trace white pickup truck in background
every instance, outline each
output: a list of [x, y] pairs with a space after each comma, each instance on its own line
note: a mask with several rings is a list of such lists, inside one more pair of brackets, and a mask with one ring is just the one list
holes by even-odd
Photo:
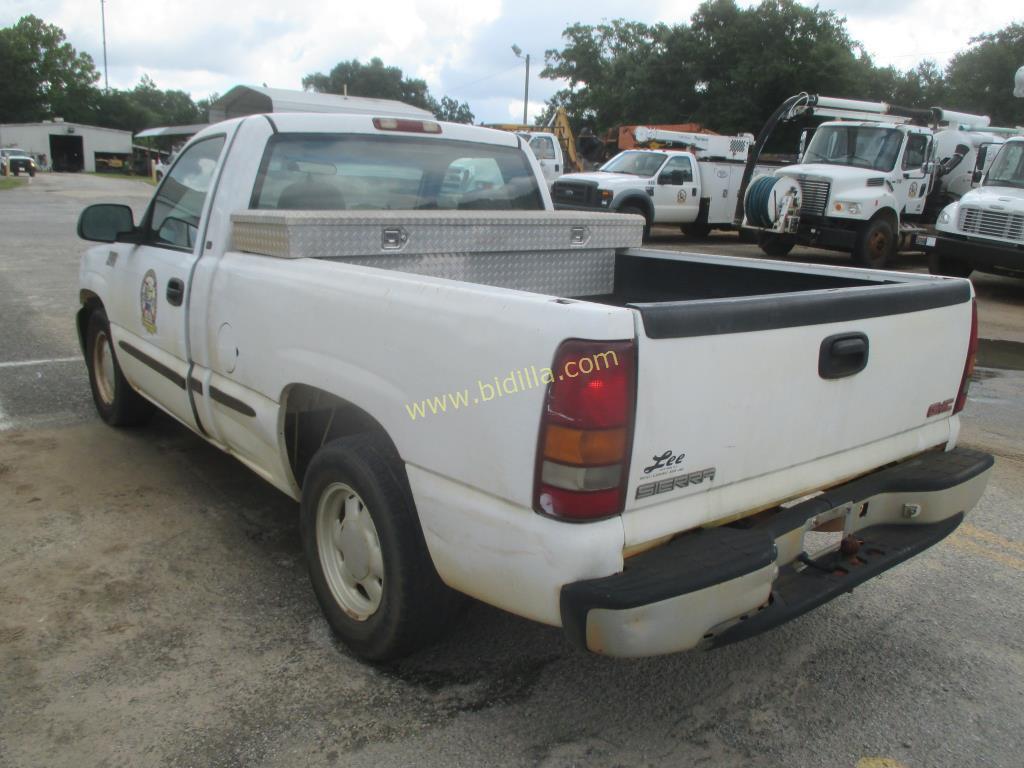
[[[607, 211], [640, 215], [645, 219], [645, 238], [654, 224], [677, 224], [683, 233], [694, 238], [706, 237], [712, 229], [734, 229], [734, 215], [748, 152], [755, 139], [752, 135], [724, 136], [654, 129], [641, 126], [635, 129], [636, 140], [642, 144], [655, 143], [661, 146], [677, 145], [686, 149], [631, 149], [619, 153], [596, 171], [564, 175], [552, 185], [551, 193], [556, 209], [578, 211]], [[765, 173], [771, 169], [759, 165], [758, 172]]]
[[[94, 205], [81, 213], [79, 236], [99, 243], [82, 257], [78, 325], [97, 410], [109, 425], [141, 424], [158, 407], [301, 503], [301, 532], [314, 591], [333, 630], [364, 659], [393, 658], [427, 643], [443, 630], [462, 593], [531, 619], [562, 628], [572, 643], [600, 654], [638, 656], [725, 644], [759, 633], [816, 607], [936, 543], [955, 529], [985, 489], [992, 458], [956, 445], [976, 344], [972, 286], [967, 280], [644, 250], [640, 217], [554, 211], [536, 159], [512, 133], [420, 120], [341, 115], [276, 114], [232, 120], [205, 128], [179, 154], [138, 225], [126, 205]], [[831, 547], [808, 552], [811, 531], [835, 531]]]

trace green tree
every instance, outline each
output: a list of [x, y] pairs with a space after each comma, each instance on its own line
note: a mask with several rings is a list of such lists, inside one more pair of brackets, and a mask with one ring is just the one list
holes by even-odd
[[93, 85], [99, 77], [91, 57], [85, 53], [80, 53], [67, 41], [63, 30], [32, 15], [22, 17], [15, 25], [0, 30], [0, 102], [7, 122], [32, 122], [59, 116], [69, 121], [85, 120], [92, 114], [97, 91]]
[[997, 32], [972, 38], [969, 48], [955, 55], [946, 70], [946, 81], [949, 93], [950, 109], [990, 115], [994, 124], [1010, 126], [1024, 124], [1024, 100], [1012, 96], [1015, 71], [1024, 64], [1024, 23], [1014, 23]]
[[426, 82], [421, 79], [406, 78], [399, 67], [385, 65], [380, 58], [375, 57], [367, 64], [362, 64], [358, 59], [337, 63], [328, 74], [318, 72], [307, 75], [302, 80], [303, 88], [317, 92], [396, 100], [432, 111], [438, 108], [437, 102], [430, 96]]
[[555, 108], [562, 106], [574, 124], [607, 127], [620, 123], [648, 121], [663, 122], [676, 117], [696, 105], [683, 103], [688, 84], [692, 87], [693, 78], [685, 65], [685, 29], [671, 28], [663, 24], [649, 25], [620, 19], [597, 25], [573, 24], [563, 32], [564, 49], [545, 51], [545, 65], [541, 77], [567, 80], [568, 87], [557, 92], [550, 101], [548, 111], [540, 117], [539, 122], [546, 122]]
[[441, 120], [452, 122], [470, 124], [474, 121], [475, 117], [470, 108], [467, 102], [459, 102], [455, 99], [448, 96], [443, 96], [438, 106], [434, 111], [435, 115]]
[[474, 116], [466, 102], [461, 103], [445, 95], [439, 103], [430, 93], [426, 83], [423, 79], [407, 78], [399, 67], [385, 65], [380, 58], [374, 57], [366, 65], [356, 59], [339, 62], [326, 74], [319, 72], [306, 75], [302, 80], [302, 88], [321, 93], [341, 94], [346, 93], [351, 96], [397, 100], [432, 112], [440, 119], [458, 122], [472, 122]]

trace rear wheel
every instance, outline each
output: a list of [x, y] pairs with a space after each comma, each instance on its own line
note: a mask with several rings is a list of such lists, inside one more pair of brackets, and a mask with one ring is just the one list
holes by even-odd
[[628, 205], [620, 208], [618, 213], [639, 215], [645, 219], [645, 225], [643, 231], [643, 240], [649, 240], [651, 229], [651, 223], [646, 214], [645, 211], [638, 206], [632, 205]]
[[692, 224], [684, 224], [680, 227], [683, 234], [692, 239], [703, 239], [707, 238], [711, 230], [710, 225], [706, 224], [690, 223]]
[[462, 598], [442, 583], [429, 555], [405, 475], [404, 466], [384, 436], [363, 434], [330, 442], [313, 456], [303, 482], [301, 508], [301, 533], [312, 586], [325, 617], [335, 634], [357, 655], [368, 660], [384, 660], [406, 655], [432, 642], [446, 629]]
[[790, 252], [796, 243], [793, 240], [774, 233], [768, 233], [762, 232], [759, 237], [758, 242], [759, 248], [767, 255], [774, 257], [786, 257]]
[[89, 317], [86, 338], [86, 360], [93, 400], [100, 417], [110, 426], [135, 426], [147, 423], [153, 415], [154, 406], [134, 390], [125, 378], [115, 355], [108, 321], [103, 309], [96, 309]]
[[928, 259], [929, 272], [934, 275], [968, 278], [973, 271], [973, 266], [966, 261], [952, 257], [931, 253]]
[[897, 248], [897, 236], [893, 226], [886, 218], [877, 218], [870, 221], [858, 235], [853, 255], [856, 262], [861, 265], [872, 268], [879, 269], [884, 268], [895, 255]]

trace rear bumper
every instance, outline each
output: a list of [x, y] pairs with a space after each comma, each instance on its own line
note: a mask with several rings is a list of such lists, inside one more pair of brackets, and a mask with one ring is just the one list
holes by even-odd
[[[937, 543], [954, 530], [983, 493], [993, 461], [992, 456], [965, 448], [943, 453], [929, 453], [847, 483], [794, 506], [747, 520], [746, 526], [703, 529], [628, 560], [621, 574], [564, 585], [561, 591], [560, 606], [563, 629], [575, 645], [597, 653], [615, 656], [646, 656], [732, 643], [773, 628], [826, 602]], [[804, 554], [804, 534], [831, 522], [860, 543], [857, 553], [847, 555], [836, 549], [811, 560]]]
[[1024, 270], [1024, 246], [1006, 245], [952, 236], [934, 235], [914, 235], [914, 245], [929, 254], [933, 253], [963, 261], [982, 269], [989, 267], [1000, 267], [1017, 270]]

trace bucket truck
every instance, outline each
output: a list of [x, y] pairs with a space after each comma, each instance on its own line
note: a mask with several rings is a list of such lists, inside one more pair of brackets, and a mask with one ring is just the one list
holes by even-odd
[[[990, 127], [990, 118], [938, 108], [918, 109], [873, 102], [826, 97], [803, 93], [786, 100], [765, 124], [748, 159], [736, 213], [737, 221], [758, 231], [758, 243], [768, 255], [785, 256], [796, 243], [851, 253], [858, 263], [877, 268], [884, 267], [902, 244], [935, 220], [942, 208], [971, 189], [1001, 144], [1017, 130]], [[800, 162], [757, 177], [755, 163], [776, 124], [800, 117], [834, 118], [818, 126], [801, 154]]]

